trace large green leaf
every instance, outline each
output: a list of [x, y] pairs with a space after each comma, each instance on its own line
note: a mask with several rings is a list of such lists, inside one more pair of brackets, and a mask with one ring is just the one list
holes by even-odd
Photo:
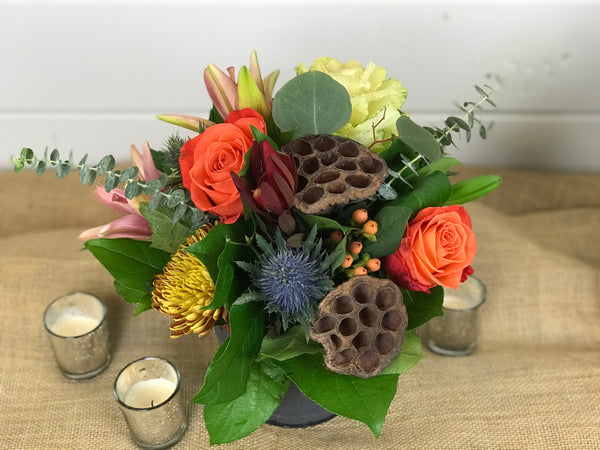
[[278, 362], [289, 377], [305, 395], [332, 413], [365, 423], [371, 430], [375, 436], [379, 436], [390, 404], [396, 392], [398, 374], [382, 375], [370, 378], [362, 378], [346, 375], [341, 375], [326, 369], [323, 365], [323, 360], [321, 355], [304, 354], [297, 357]]
[[149, 222], [152, 232], [152, 247], [160, 249], [172, 254], [176, 252], [178, 248], [192, 232], [190, 228], [184, 225], [180, 222], [173, 223], [173, 219], [165, 211], [172, 211], [167, 208], [158, 208], [152, 211], [149, 208], [147, 203], [140, 203], [140, 212]]
[[226, 241], [222, 251], [217, 260], [218, 272], [218, 276], [215, 283], [215, 290], [212, 302], [204, 309], [217, 309], [225, 305], [228, 309], [239, 296], [247, 289], [249, 282], [247, 275], [236, 263], [238, 261], [249, 261], [253, 259], [255, 255], [251, 248], [244, 244], [240, 244], [230, 241]]
[[209, 433], [211, 445], [226, 443], [245, 437], [262, 425], [272, 414], [279, 404], [289, 385], [289, 381], [282, 369], [270, 361], [252, 362], [247, 382], [245, 393], [233, 400], [227, 403], [205, 405], [203, 412], [205, 424]]
[[385, 205], [403, 206], [411, 209], [414, 214], [426, 207], [441, 206], [446, 202], [450, 194], [451, 188], [447, 175], [435, 170], [434, 172], [424, 177], [420, 177], [414, 181], [414, 189], [407, 193], [400, 195], [394, 200], [385, 203]]
[[501, 177], [494, 175], [484, 175], [461, 181], [451, 186], [451, 193], [449, 197], [446, 201], [445, 205], [451, 205], [467, 203], [485, 195], [497, 188], [501, 183]]
[[415, 330], [407, 330], [405, 334], [401, 350], [401, 352], [395, 360], [391, 362], [389, 366], [380, 375], [399, 374], [408, 371], [418, 363], [423, 357], [421, 349], [421, 342], [419, 337]]
[[378, 232], [376, 235], [377, 241], [369, 241], [365, 243], [364, 251], [372, 257], [380, 257], [391, 254], [396, 251], [400, 244], [407, 223], [413, 212], [409, 207], [392, 205], [388, 203], [375, 215], [375, 220], [378, 224]]
[[314, 354], [323, 352], [323, 347], [314, 341], [310, 340], [307, 343], [304, 331], [301, 326], [295, 326], [283, 334], [275, 338], [264, 336], [261, 346], [259, 360], [270, 358], [280, 361], [293, 358], [302, 354]]
[[208, 368], [202, 389], [191, 401], [206, 404], [228, 403], [245, 393], [251, 364], [258, 354], [265, 331], [264, 305], [259, 302], [249, 302], [238, 305], [234, 304], [229, 311], [229, 318], [231, 326], [231, 335], [220, 347]]
[[433, 135], [425, 129], [415, 123], [407, 116], [402, 116], [397, 120], [396, 124], [398, 132], [398, 139], [412, 151], [425, 157], [430, 162], [437, 160], [441, 154], [441, 149], [440, 145]]
[[141, 241], [130, 239], [110, 239], [102, 238], [89, 240], [84, 245], [115, 279], [115, 286], [117, 290], [128, 302], [139, 303], [138, 311], [146, 309], [143, 305], [149, 306], [152, 283], [154, 275], [161, 273], [164, 267], [170, 259], [170, 254], [162, 250], [153, 248], [150, 241]]
[[303, 213], [297, 210], [295, 213], [305, 223], [308, 228], [311, 228], [316, 225], [318, 230], [327, 229], [336, 229], [341, 230], [344, 234], [355, 228], [348, 226], [341, 225], [340, 223], [333, 219], [322, 216], [315, 215]]
[[434, 317], [442, 315], [443, 293], [443, 289], [440, 285], [430, 289], [430, 294], [422, 292], [406, 290], [402, 289], [403, 300], [406, 307], [409, 319], [408, 324], [408, 329], [417, 328], [430, 320]]
[[219, 271], [218, 260], [227, 242], [229, 241], [241, 243], [245, 243], [245, 225], [242, 220], [238, 220], [235, 224], [219, 224], [212, 228], [205, 238], [189, 246], [186, 251], [196, 256], [206, 267], [213, 281], [218, 279]]
[[284, 85], [275, 96], [273, 103], [273, 118], [277, 126], [283, 131], [293, 131], [296, 137], [317, 134], [331, 134], [346, 124], [351, 117], [352, 107], [348, 92], [343, 86], [328, 75], [317, 71], [312, 71], [297, 76]]

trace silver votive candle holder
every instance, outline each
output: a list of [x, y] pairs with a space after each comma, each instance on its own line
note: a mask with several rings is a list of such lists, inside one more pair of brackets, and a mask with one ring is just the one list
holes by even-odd
[[130, 363], [122, 369], [116, 378], [114, 385], [114, 395], [120, 407], [134, 442], [139, 446], [146, 449], [162, 449], [174, 445], [185, 434], [187, 427], [187, 419], [180, 392], [181, 377], [177, 368], [166, 359], [155, 357], [146, 357]]
[[107, 313], [106, 305], [98, 298], [90, 294], [81, 292], [75, 292], [61, 296], [49, 304], [44, 313], [43, 321], [58, 366], [65, 376], [72, 379], [86, 379], [97, 375], [107, 367], [110, 361], [108, 324], [106, 319]]
[[443, 316], [435, 317], [423, 326], [421, 332], [424, 341], [428, 348], [438, 354], [449, 356], [465, 356], [471, 354], [476, 349], [478, 333], [478, 309], [486, 301], [486, 286], [476, 277], [470, 275], [467, 280], [459, 285], [458, 289], [444, 288]]

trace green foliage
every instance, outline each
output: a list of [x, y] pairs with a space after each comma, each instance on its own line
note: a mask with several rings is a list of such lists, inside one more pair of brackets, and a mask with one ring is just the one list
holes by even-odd
[[152, 247], [160, 249], [172, 254], [176, 252], [179, 247], [193, 231], [190, 227], [178, 222], [174, 224], [172, 218], [168, 215], [169, 209], [158, 208], [152, 211], [149, 208], [148, 204], [140, 203], [140, 212], [149, 222], [152, 232]]
[[209, 433], [211, 445], [227, 443], [244, 437], [250, 434], [267, 421], [279, 404], [289, 385], [289, 381], [282, 369], [270, 361], [251, 362], [245, 392], [230, 402], [219, 404], [206, 404], [203, 410], [204, 422]]
[[348, 92], [343, 86], [328, 75], [317, 71], [312, 71], [297, 76], [284, 85], [274, 97], [273, 106], [273, 120], [282, 131], [294, 131], [295, 138], [315, 134], [331, 134], [346, 124], [350, 118], [352, 108]]
[[164, 267], [170, 259], [170, 254], [162, 250], [151, 247], [151, 243], [147, 241], [141, 241], [130, 239], [101, 239], [88, 240], [84, 245], [115, 279], [115, 286], [118, 292], [123, 295], [126, 301], [139, 304], [136, 313], [149, 309], [151, 301], [152, 282], [154, 275], [162, 273]]
[[346, 375], [341, 375], [326, 369], [323, 365], [322, 356], [318, 354], [303, 354], [294, 358], [278, 361], [277, 364], [284, 369], [289, 378], [297, 385], [301, 392], [332, 413], [365, 423], [371, 430], [376, 437], [380, 435], [387, 411], [396, 391], [398, 374], [380, 375], [370, 378], [362, 378]]
[[278, 361], [282, 361], [293, 358], [303, 354], [323, 354], [323, 347], [314, 341], [310, 340], [307, 341], [304, 331], [301, 326], [294, 326], [285, 333], [273, 338], [274, 337], [264, 336], [261, 346], [259, 360], [269, 359], [273, 359]]
[[403, 299], [409, 318], [408, 329], [414, 329], [426, 323], [434, 317], [442, 315], [443, 289], [440, 285], [430, 289], [430, 294], [402, 289]]
[[501, 177], [494, 175], [484, 175], [465, 180], [452, 185], [449, 198], [446, 200], [445, 205], [451, 205], [467, 203], [485, 195], [497, 188], [501, 183]]
[[440, 158], [441, 150], [439, 142], [427, 130], [413, 122], [408, 116], [401, 116], [398, 120], [396, 124], [398, 132], [398, 140], [415, 153], [432, 162]]
[[260, 348], [265, 331], [265, 317], [262, 304], [255, 302], [239, 304], [233, 304], [229, 312], [229, 318], [231, 326], [231, 335], [220, 347], [207, 370], [203, 387], [199, 393], [193, 398], [193, 402], [213, 405], [230, 402], [238, 398], [246, 392], [251, 366]]

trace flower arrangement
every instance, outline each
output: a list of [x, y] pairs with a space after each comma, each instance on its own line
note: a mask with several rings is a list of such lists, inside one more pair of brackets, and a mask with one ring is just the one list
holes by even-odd
[[230, 332], [211, 362], [201, 389], [192, 401], [204, 404], [204, 417], [212, 444], [229, 442], [251, 434], [271, 416], [291, 382], [316, 403], [335, 414], [362, 422], [378, 437], [397, 386], [399, 374], [412, 368], [422, 357], [416, 328], [442, 313], [443, 287], [455, 288], [471, 274], [476, 242], [467, 211], [460, 205], [486, 194], [498, 186], [501, 180], [491, 174], [452, 184], [450, 169], [460, 162], [446, 155], [446, 148], [463, 135], [468, 142], [474, 129], [485, 139], [486, 128], [475, 114], [490, 100], [491, 88], [476, 87], [480, 100], [462, 104], [462, 117], [449, 117], [442, 128], [421, 127], [401, 110], [407, 89], [372, 63], [364, 67], [354, 61], [343, 64], [331, 58], [319, 58], [308, 68], [300, 63], [296, 76], [274, 94], [278, 70], [263, 78], [254, 52], [249, 67], [224, 72], [210, 64], [203, 74], [213, 105], [209, 118], [165, 114], [158, 118], [193, 132], [191, 139], [173, 135], [161, 150], [131, 148], [132, 166], [117, 171], [113, 155], [104, 156], [96, 165], [61, 158], [57, 149], [39, 158], [27, 147], [13, 161], [17, 172], [30, 165], [40, 174], [53, 165], [59, 178], [79, 169], [81, 183], [92, 185], [102, 176], [104, 181], [94, 189], [99, 201], [121, 213], [120, 219], [80, 234], [87, 248], [114, 277], [116, 290], [126, 301], [136, 304], [136, 315], [151, 308], [171, 317], [170, 334], [174, 339], [187, 335], [207, 336], [216, 325]]

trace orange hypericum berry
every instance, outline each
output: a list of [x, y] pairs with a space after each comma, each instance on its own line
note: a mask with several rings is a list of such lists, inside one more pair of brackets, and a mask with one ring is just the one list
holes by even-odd
[[345, 269], [350, 267], [351, 266], [353, 262], [353, 258], [352, 255], [348, 254], [347, 253], [341, 265], [341, 267]]
[[353, 271], [353, 276], [367, 275], [367, 269], [364, 267], [356, 267]]
[[343, 238], [344, 235], [343, 234], [340, 230], [335, 230], [330, 234], [329, 238], [332, 242], [336, 244], [340, 242]]
[[381, 261], [377, 258], [372, 258], [366, 262], [366, 267], [368, 271], [375, 272], [379, 270], [381, 265]]
[[369, 220], [363, 225], [362, 230], [363, 232], [369, 235], [374, 235], [377, 233], [378, 229], [378, 223], [373, 220]]
[[363, 246], [361, 242], [356, 241], [352, 241], [349, 246], [349, 250], [351, 254], [359, 254], [361, 251]]
[[356, 224], [361, 225], [365, 223], [368, 219], [368, 213], [366, 209], [358, 209], [354, 211], [352, 215], [352, 219]]

